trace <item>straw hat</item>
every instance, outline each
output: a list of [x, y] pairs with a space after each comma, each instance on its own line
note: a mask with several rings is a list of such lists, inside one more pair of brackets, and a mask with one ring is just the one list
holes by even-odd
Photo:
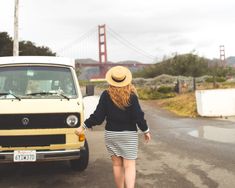
[[108, 83], [113, 86], [118, 87], [122, 87], [126, 86], [131, 83], [132, 79], [132, 75], [129, 69], [125, 67], [121, 66], [115, 66], [108, 70], [108, 72], [106, 74], [106, 78], [105, 78]]

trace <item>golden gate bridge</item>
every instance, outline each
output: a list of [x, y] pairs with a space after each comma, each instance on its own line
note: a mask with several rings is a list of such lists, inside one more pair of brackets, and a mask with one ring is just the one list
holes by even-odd
[[[104, 78], [104, 76], [109, 67], [120, 65], [130, 67], [134, 67], [138, 68], [153, 65], [153, 63], [138, 63], [136, 62], [124, 63], [118, 62], [120, 63], [112, 63], [108, 61], [107, 39], [107, 33], [113, 38], [117, 41], [119, 42], [126, 47], [130, 49], [136, 53], [143, 56], [153, 62], [156, 58], [143, 50], [137, 47], [130, 42], [112, 29], [108, 27], [108, 31], [106, 26], [105, 24], [103, 25], [98, 25], [98, 55], [99, 59], [98, 63], [80, 63], [79, 60], [76, 64], [76, 68], [91, 67], [99, 67], [99, 73], [98, 75], [94, 75], [93, 78]], [[66, 51], [69, 51], [70, 48], [75, 45], [84, 41], [90, 37], [91, 36], [95, 37], [94, 36], [94, 32], [95, 34], [97, 32], [97, 28], [93, 29], [83, 35], [72, 43], [66, 46], [57, 52], [60, 54], [66, 54]], [[75, 52], [76, 54], [78, 50], [76, 48]], [[81, 47], [87, 46], [82, 44]], [[70, 55], [66, 55], [64, 56], [68, 56]]]

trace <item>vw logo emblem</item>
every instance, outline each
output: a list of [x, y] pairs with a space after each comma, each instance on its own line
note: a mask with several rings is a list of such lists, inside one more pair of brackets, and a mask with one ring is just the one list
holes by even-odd
[[26, 126], [27, 125], [29, 124], [29, 118], [23, 118], [22, 120], [22, 124]]

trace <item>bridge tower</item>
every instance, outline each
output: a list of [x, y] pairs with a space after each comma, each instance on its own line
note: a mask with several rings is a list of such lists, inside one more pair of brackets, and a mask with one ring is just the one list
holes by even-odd
[[106, 34], [106, 26], [105, 24], [103, 25], [99, 25], [98, 27], [98, 31], [99, 53], [99, 60], [100, 66], [99, 64], [100, 70], [100, 76], [104, 77], [104, 76], [106, 72], [106, 66], [105, 66], [107, 62], [107, 51]]
[[225, 67], [226, 65], [225, 53], [225, 49], [224, 45], [220, 45], [220, 62], [221, 66]]

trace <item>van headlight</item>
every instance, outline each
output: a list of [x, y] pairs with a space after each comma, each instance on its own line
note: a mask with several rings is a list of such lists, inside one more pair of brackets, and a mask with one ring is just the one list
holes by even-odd
[[69, 115], [66, 120], [67, 125], [70, 127], [75, 127], [77, 125], [78, 121], [78, 117], [74, 115]]

